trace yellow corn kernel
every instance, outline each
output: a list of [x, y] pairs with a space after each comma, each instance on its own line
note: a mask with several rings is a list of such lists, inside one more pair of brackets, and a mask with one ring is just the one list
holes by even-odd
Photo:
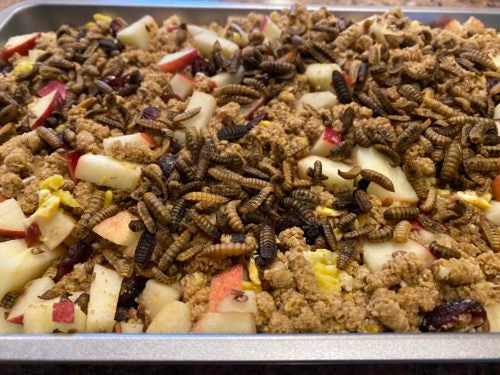
[[410, 23], [410, 27], [415, 28], [420, 26], [420, 22], [415, 20]]
[[366, 328], [366, 332], [369, 333], [378, 333], [380, 330], [378, 326], [367, 326]]
[[256, 284], [250, 281], [243, 280], [242, 283], [242, 289], [246, 291], [252, 291], [259, 292], [262, 290], [261, 285]]
[[61, 203], [65, 205], [66, 206], [75, 208], [80, 206], [79, 204], [69, 191], [59, 190], [57, 190], [52, 193], [52, 195], [57, 197], [60, 199]]
[[96, 23], [94, 22], [87, 22], [84, 26], [85, 28], [90, 29], [95, 27], [96, 25]]
[[93, 15], [93, 18], [95, 22], [100, 21], [106, 22], [110, 22], [112, 21], [112, 17], [99, 13], [97, 13]]
[[465, 201], [481, 209], [486, 209], [491, 208], [491, 206], [488, 202], [491, 200], [491, 194], [487, 193], [481, 196], [478, 196], [476, 192], [472, 191], [468, 191], [462, 192], [460, 191], [456, 193], [456, 197], [461, 200]]
[[47, 189], [56, 190], [63, 186], [64, 182], [64, 178], [60, 175], [56, 174], [44, 180], [40, 185], [41, 189]]
[[251, 258], [247, 265], [248, 275], [252, 283], [259, 285], [261, 285], [261, 281], [259, 275], [259, 271], [257, 267], [253, 258]]
[[19, 75], [28, 73], [32, 71], [34, 65], [34, 61], [31, 61], [27, 59], [23, 59], [17, 63], [14, 69], [15, 74]]
[[437, 194], [440, 196], [445, 197], [449, 197], [451, 195], [451, 191], [448, 189], [437, 189]]
[[321, 216], [337, 217], [341, 215], [341, 212], [334, 209], [322, 206], [316, 206], [315, 210], [316, 214]]
[[107, 190], [105, 193], [103, 205], [104, 209], [105, 208], [112, 204], [113, 200], [113, 194], [111, 190]]
[[338, 228], [335, 228], [334, 230], [334, 234], [338, 242], [339, 241], [342, 239], [343, 235], [342, 231]]
[[233, 41], [237, 43], [237, 44], [241, 42], [241, 37], [239, 33], [235, 32], [234, 32], [232, 36]]
[[50, 195], [50, 197], [44, 200], [44, 201], [39, 207], [35, 213], [35, 215], [42, 218], [47, 219], [51, 217], [57, 213], [60, 204], [60, 200], [57, 196]]
[[382, 202], [378, 196], [370, 194], [369, 197], [369, 198], [375, 206], [382, 206]]
[[357, 218], [360, 225], [364, 225], [366, 222], [367, 218], [366, 214], [359, 214]]
[[53, 129], [58, 133], [62, 133], [67, 126], [67, 125], [68, 124], [64, 123], [59, 125]]
[[262, 120], [259, 124], [261, 126], [267, 127], [271, 125], [271, 122], [266, 120]]
[[328, 292], [339, 292], [341, 291], [341, 287], [340, 283], [337, 278], [333, 276], [321, 274], [316, 274], [316, 281], [319, 288]]

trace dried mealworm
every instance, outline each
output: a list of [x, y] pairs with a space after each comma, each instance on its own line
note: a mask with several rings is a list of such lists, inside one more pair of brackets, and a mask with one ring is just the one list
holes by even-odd
[[462, 161], [462, 148], [458, 142], [453, 142], [447, 150], [446, 150], [441, 170], [440, 179], [444, 182], [451, 182], [457, 176], [459, 167]]
[[146, 205], [143, 201], [139, 201], [137, 204], [137, 212], [143, 223], [145, 228], [149, 231], [147, 232], [154, 234], [156, 231], [156, 225]]
[[134, 261], [138, 266], [142, 268], [146, 268], [149, 262], [154, 249], [156, 244], [156, 237], [148, 232], [144, 232], [141, 236], [137, 245], [134, 256]]
[[180, 198], [174, 204], [170, 212], [171, 218], [171, 224], [176, 225], [180, 224], [186, 212], [188, 206], [188, 202], [184, 199]]
[[446, 147], [452, 143], [452, 139], [446, 136], [442, 135], [438, 133], [433, 129], [429, 127], [429, 128], [426, 129], [425, 134], [424, 132], [426, 138], [428, 139], [434, 144], [441, 147]]
[[341, 241], [339, 244], [340, 251], [337, 260], [337, 267], [342, 270], [345, 270], [350, 263], [353, 259], [356, 253], [355, 243], [351, 241]]
[[393, 233], [394, 242], [403, 243], [407, 242], [412, 228], [412, 224], [408, 221], [407, 220], [403, 220], [396, 224]]
[[332, 71], [332, 84], [340, 103], [344, 104], [348, 104], [352, 102], [352, 96], [349, 88], [342, 73], [336, 70]]
[[142, 220], [131, 220], [128, 225], [129, 229], [133, 232], [140, 232], [146, 230], [146, 228]]
[[453, 258], [459, 258], [461, 257], [461, 253], [457, 250], [451, 247], [450, 247], [440, 244], [435, 240], [432, 240], [429, 246], [429, 249], [432, 254], [438, 258], [448, 259]]
[[0, 307], [10, 310], [13, 307], [17, 300], [19, 296], [18, 292], [11, 291], [5, 294], [0, 302]]
[[432, 232], [443, 233], [447, 232], [447, 227], [444, 225], [430, 218], [425, 215], [420, 214], [417, 218], [419, 222], [424, 228], [425, 229]]
[[369, 224], [368, 224], [346, 233], [345, 232], [343, 238], [347, 240], [349, 240], [361, 238], [365, 237], [375, 230], [375, 225]]
[[425, 200], [419, 207], [421, 212], [429, 212], [433, 210], [434, 209], [437, 197], [437, 191], [435, 187], [431, 187], [428, 191], [427, 196]]
[[241, 170], [242, 174], [250, 175], [261, 179], [268, 180], [270, 179], [270, 176], [266, 173], [262, 171], [261, 170], [248, 165], [242, 165]]
[[354, 222], [357, 217], [358, 216], [354, 213], [347, 213], [339, 218], [336, 224], [337, 227], [343, 231], [344, 231], [349, 228], [352, 223]]
[[163, 254], [160, 259], [158, 263], [158, 268], [163, 271], [166, 271], [170, 266], [180, 252], [184, 250], [191, 240], [193, 233], [192, 229], [188, 228], [182, 232], [179, 236], [167, 249]]
[[392, 192], [396, 191], [395, 190], [394, 185], [390, 179], [384, 175], [376, 171], [369, 169], [362, 169], [360, 172], [361, 176], [366, 179], [380, 186], [386, 190]]
[[102, 252], [106, 260], [117, 272], [120, 276], [125, 277], [131, 277], [133, 270], [132, 266], [127, 260], [120, 256], [118, 252], [111, 250], [107, 249]]
[[162, 224], [167, 225], [170, 221], [170, 216], [167, 210], [160, 199], [155, 195], [151, 192], [148, 192], [143, 195], [143, 200], [149, 210], [155, 218], [158, 221]]
[[191, 218], [192, 222], [205, 233], [209, 236], [213, 238], [215, 238], [219, 236], [220, 235], [218, 230], [216, 226], [211, 222], [209, 217], [200, 214], [195, 211], [195, 210], [192, 209], [188, 211], [188, 213]]
[[260, 206], [270, 194], [274, 191], [273, 187], [264, 187], [266, 188], [261, 189], [259, 193], [252, 197], [247, 201], [242, 204], [238, 210], [242, 213], [247, 213], [252, 212], [258, 209]]
[[364, 127], [360, 126], [356, 126], [355, 128], [354, 126], [353, 132], [354, 138], [357, 144], [358, 144], [362, 147], [367, 148], [371, 146], [372, 142], [372, 138], [370, 134]]
[[361, 169], [359, 166], [355, 166], [350, 169], [351, 170], [345, 171], [338, 170], [338, 175], [343, 178], [349, 180], [354, 179], [361, 173]]
[[368, 195], [365, 190], [360, 189], [356, 189], [353, 195], [356, 202], [358, 206], [362, 212], [366, 213], [370, 212], [373, 207], [373, 204], [369, 198]]
[[214, 94], [219, 95], [234, 95], [254, 98], [258, 98], [262, 95], [258, 91], [251, 87], [246, 86], [237, 84], [230, 84], [216, 90]]
[[313, 192], [309, 190], [303, 189], [298, 189], [291, 192], [291, 197], [300, 200], [304, 201], [312, 205], [318, 205], [320, 202], [320, 198]]
[[165, 198], [168, 196], [168, 191], [167, 186], [163, 178], [163, 173], [159, 165], [155, 164], [149, 164], [142, 168], [142, 174], [147, 177], [150, 181], [160, 189], [161, 189], [162, 193]]
[[291, 208], [296, 211], [301, 218], [309, 225], [316, 225], [317, 221], [313, 211], [309, 207], [309, 205], [299, 200], [289, 197], [283, 199], [283, 206]]
[[173, 117], [172, 121], [177, 123], [180, 122], [186, 121], [192, 118], [198, 114], [200, 112], [202, 108], [200, 107], [195, 107], [176, 115], [177, 116]]
[[486, 237], [491, 248], [496, 252], [500, 251], [500, 235], [495, 225], [492, 223], [487, 219], [483, 217], [479, 222], [480, 226]]
[[91, 217], [89, 221], [88, 220], [87, 228], [91, 229], [92, 228], [103, 221], [113, 216], [120, 211], [120, 207], [119, 206], [115, 204], [111, 204], [111, 205], [98, 211], [93, 215]]
[[250, 253], [254, 251], [254, 247], [243, 243], [225, 243], [223, 244], [219, 244], [211, 245], [206, 247], [200, 252], [198, 256], [204, 257], [214, 258], [218, 258], [235, 257], [245, 255]]
[[176, 256], [176, 260], [180, 262], [185, 262], [193, 258], [194, 257], [203, 250], [206, 245], [207, 244], [195, 244], [195, 245], [181, 252]]
[[326, 240], [329, 246], [332, 251], [337, 251], [338, 249], [338, 245], [336, 237], [334, 233], [334, 230], [332, 226], [330, 221], [326, 218], [325, 218], [321, 220], [321, 226], [323, 230]]
[[227, 218], [229, 227], [234, 231], [238, 233], [244, 233], [244, 229], [245, 229], [244, 225], [238, 213], [237, 209], [239, 206], [241, 202], [238, 200], [234, 201], [231, 201], [227, 204], [226, 209]]
[[391, 207], [387, 208], [384, 212], [384, 219], [394, 221], [407, 220], [412, 220], [416, 218], [420, 214], [419, 209], [415, 207], [401, 206], [397, 206], [395, 207]]
[[393, 237], [393, 228], [390, 226], [385, 225], [380, 228], [369, 233], [366, 238], [370, 242], [378, 243], [382, 243], [387, 241]]
[[82, 215], [76, 224], [75, 229], [75, 233], [76, 237], [80, 239], [84, 239], [89, 233], [90, 229], [89, 222], [92, 217], [103, 205], [105, 192], [100, 190], [96, 190], [91, 197], [88, 203], [87, 207], [84, 211]]
[[276, 238], [274, 230], [272, 226], [265, 224], [263, 224], [260, 230], [260, 234], [259, 251], [260, 256], [267, 261], [271, 261], [275, 258], [277, 253], [277, 249]]
[[62, 139], [59, 136], [53, 129], [44, 127], [45, 126], [40, 126], [35, 129], [38, 136], [47, 143], [50, 147], [54, 149], [58, 149], [62, 147], [63, 145]]
[[194, 192], [190, 192], [186, 194], [182, 195], [184, 199], [190, 201], [200, 201], [212, 203], [217, 204], [222, 204], [227, 203], [229, 199], [226, 197], [220, 195], [214, 194], [198, 191]]
[[130, 194], [130, 197], [135, 200], [141, 200], [144, 194], [145, 193], [150, 189], [152, 184], [150, 180], [146, 178], [142, 178], [139, 187]]

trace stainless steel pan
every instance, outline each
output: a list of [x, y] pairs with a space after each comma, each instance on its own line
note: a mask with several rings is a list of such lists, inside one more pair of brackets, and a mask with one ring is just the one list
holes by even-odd
[[[121, 362], [215, 362], [225, 361], [254, 363], [259, 362], [303, 362], [392, 361], [492, 361], [500, 360], [500, 334], [457, 334], [386, 334], [256, 335], [121, 335], [109, 334], [67, 335], [0, 335], [0, 361], [22, 361], [36, 362], [59, 361], [98, 362], [108, 361]], [[215, 1], [179, 2], [163, 2], [151, 0], [92, 1], [31, 0], [9, 7], [0, 13], [0, 42], [4, 42], [9, 36], [37, 31], [55, 30], [63, 23], [82, 24], [88, 21], [94, 13], [99, 12], [120, 16], [130, 21], [149, 13], [159, 21], [175, 13], [187, 21], [202, 24], [213, 21], [224, 22], [229, 15], [243, 15], [251, 11], [268, 12], [284, 5], [238, 4]], [[464, 22], [471, 15], [481, 19], [487, 26], [499, 28], [500, 24], [500, 9], [409, 8], [404, 11], [412, 18], [425, 23], [433, 23], [454, 18]], [[352, 19], [359, 19], [388, 9], [383, 7], [330, 7], [337, 13]]]

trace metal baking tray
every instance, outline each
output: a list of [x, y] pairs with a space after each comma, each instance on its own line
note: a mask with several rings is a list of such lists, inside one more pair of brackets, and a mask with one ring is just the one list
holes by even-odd
[[[370, 362], [389, 361], [393, 362], [424, 361], [500, 361], [500, 333], [473, 334], [447, 333], [437, 334], [403, 334], [383, 333], [379, 334], [368, 334], [232, 335], [160, 335], [88, 334], [66, 335], [0, 335], [0, 361], [45, 362], [166, 362], [192, 363], [197, 362], [281, 363], [300, 362]], [[4, 42], [9, 36], [37, 31], [55, 30], [63, 23], [82, 24], [89, 20], [94, 13], [99, 12], [120, 16], [130, 21], [150, 13], [158, 22], [175, 13], [187, 21], [202, 24], [213, 21], [224, 22], [230, 15], [244, 15], [250, 11], [267, 12], [286, 6], [287, 2], [272, 5], [251, 3], [239, 4], [217, 1], [167, 2], [156, 0], [90, 0], [30, 0], [11, 6], [0, 13], [0, 43]], [[429, 24], [455, 18], [463, 22], [472, 15], [480, 19], [488, 26], [498, 28], [500, 24], [500, 9], [444, 8], [406, 8], [405, 13], [414, 19]], [[386, 7], [337, 7], [329, 7], [338, 14], [356, 20], [390, 9]]]

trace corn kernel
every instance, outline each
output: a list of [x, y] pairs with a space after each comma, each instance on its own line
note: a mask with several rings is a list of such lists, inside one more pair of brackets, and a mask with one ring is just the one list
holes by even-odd
[[52, 193], [52, 195], [57, 197], [60, 199], [61, 203], [65, 205], [66, 206], [75, 208], [80, 206], [79, 204], [69, 191], [59, 190], [57, 190]]
[[322, 206], [316, 206], [315, 210], [316, 214], [322, 216], [320, 215], [332, 217], [337, 217], [341, 215], [341, 212], [334, 209]]
[[338, 242], [339, 241], [342, 239], [343, 235], [342, 231], [338, 228], [335, 228], [334, 230], [334, 234]]
[[461, 200], [465, 201], [481, 209], [486, 209], [491, 208], [491, 205], [488, 203], [491, 199], [491, 194], [487, 193], [481, 196], [478, 196], [476, 192], [472, 191], [468, 191], [462, 192], [460, 191], [456, 193], [456, 197]]
[[451, 195], [451, 191], [448, 189], [437, 189], [437, 194], [440, 196], [445, 197], [449, 197]]
[[242, 283], [242, 289], [246, 291], [252, 291], [259, 292], [262, 290], [261, 285], [256, 284], [250, 281], [243, 280]]
[[96, 23], [94, 22], [87, 22], [84, 26], [85, 28], [90, 29], [95, 27], [96, 25]]
[[36, 216], [47, 219], [51, 217], [57, 213], [60, 203], [60, 199], [55, 196], [51, 196], [45, 200], [44, 201], [39, 207], [35, 213]]
[[65, 123], [58, 125], [54, 130], [58, 133], [62, 133], [67, 126], [67, 124]]
[[412, 28], [416, 28], [420, 26], [420, 22], [415, 20], [413, 21], [412, 21], [410, 25]]
[[103, 206], [105, 208], [112, 204], [113, 200], [113, 194], [111, 190], [108, 190], [105, 192]]
[[259, 275], [259, 271], [257, 267], [253, 258], [251, 258], [247, 265], [248, 275], [252, 283], [256, 284], [257, 285], [261, 285], [261, 281]]
[[46, 179], [41, 183], [40, 187], [43, 189], [47, 189], [56, 190], [63, 186], [64, 182], [64, 178], [60, 175], [56, 174]]
[[266, 120], [262, 120], [259, 124], [261, 126], [267, 127], [271, 125], [271, 122]]
[[23, 59], [17, 63], [14, 70], [15, 74], [19, 75], [22, 74], [26, 74], [32, 71], [34, 64], [34, 62], [26, 59]]
[[379, 327], [375, 326], [370, 326], [366, 327], [366, 332], [369, 333], [378, 333], [380, 331]]
[[241, 38], [240, 34], [235, 32], [232, 37], [233, 41], [237, 43], [237, 44], [241, 42]]
[[360, 214], [357, 219], [358, 219], [360, 225], [364, 225], [366, 222], [367, 218], [366, 214]]
[[100, 21], [106, 22], [110, 22], [112, 21], [112, 17], [99, 13], [97, 13], [93, 15], [93, 18], [95, 22]]

